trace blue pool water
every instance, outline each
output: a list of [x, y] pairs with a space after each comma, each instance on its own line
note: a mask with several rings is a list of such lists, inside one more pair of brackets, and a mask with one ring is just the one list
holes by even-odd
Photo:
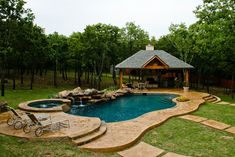
[[41, 101], [29, 103], [28, 106], [38, 108], [50, 108], [59, 106], [63, 104], [63, 102], [54, 100], [52, 101]]
[[127, 120], [135, 118], [140, 116], [148, 112], [169, 108], [175, 106], [175, 103], [171, 100], [177, 96], [178, 95], [168, 94], [149, 94], [145, 95], [135, 94], [133, 95], [129, 95], [117, 98], [116, 100], [110, 101], [109, 102], [101, 103], [93, 105], [89, 105], [81, 107], [74, 105], [68, 113], [70, 114], [82, 116], [93, 117], [98, 117], [102, 120], [106, 121], [107, 122], [115, 122]]

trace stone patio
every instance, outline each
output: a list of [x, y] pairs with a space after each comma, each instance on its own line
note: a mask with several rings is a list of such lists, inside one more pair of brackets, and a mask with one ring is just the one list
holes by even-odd
[[231, 128], [227, 128], [225, 131], [235, 134], [235, 127], [229, 127]]
[[[14, 129], [12, 126], [8, 126], [6, 122], [8, 118], [10, 113], [8, 112], [6, 113], [0, 114], [0, 134], [8, 135], [13, 136], [25, 138], [30, 139], [41, 139], [60, 138], [66, 138], [75, 133], [79, 134], [79, 133], [83, 134], [89, 132], [96, 129], [100, 126], [101, 122], [99, 118], [90, 118], [75, 116], [67, 114], [63, 112], [58, 112], [48, 114], [51, 116], [52, 121], [69, 120], [70, 126], [70, 128], [64, 128], [60, 130], [47, 132], [40, 137], [37, 137], [35, 136], [33, 131], [29, 133], [24, 133], [22, 129], [18, 130]], [[41, 113], [34, 113], [36, 115]]]
[[186, 115], [178, 117], [180, 118], [193, 121], [196, 122], [201, 122], [207, 120], [207, 118], [197, 116], [193, 115]]
[[214, 128], [221, 130], [223, 130], [229, 127], [230, 127], [230, 125], [220, 122], [213, 120], [208, 120], [201, 122], [203, 124], [211, 127]]
[[165, 151], [161, 149], [148, 144], [144, 142], [141, 142], [136, 145], [126, 150], [118, 152], [118, 154], [122, 156], [123, 157], [154, 157], [158, 156], [164, 152]]

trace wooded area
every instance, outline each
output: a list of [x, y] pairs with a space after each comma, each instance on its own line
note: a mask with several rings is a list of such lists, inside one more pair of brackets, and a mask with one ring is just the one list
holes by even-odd
[[57, 33], [46, 35], [44, 29], [34, 23], [34, 15], [30, 9], [23, 8], [25, 3], [23, 0], [0, 0], [0, 58], [1, 90], [1, 95], [4, 96], [4, 89], [6, 80], [12, 80], [12, 88], [16, 90], [16, 80], [20, 80], [20, 84], [24, 84], [24, 79], [26, 74], [30, 74], [30, 89], [33, 89], [34, 80], [36, 75], [40, 77], [48, 74], [48, 71], [53, 71], [53, 76], [52, 78], [54, 86], [58, 85], [57, 79], [59, 74], [64, 80], [68, 80], [68, 72], [74, 72], [74, 83], [81, 86], [81, 78], [83, 75], [85, 79], [92, 87], [100, 89], [101, 77], [104, 72], [109, 73], [112, 68], [114, 86], [117, 84], [115, 72], [115, 65], [131, 55], [144, 48], [149, 43], [155, 46], [155, 49], [161, 49], [176, 56], [195, 67], [191, 75], [194, 75], [196, 83], [206, 85], [209, 91], [209, 85], [213, 84], [213, 78], [220, 78], [234, 80], [235, 68], [235, 0], [204, 0], [203, 5], [197, 7], [194, 12], [199, 21], [187, 27], [185, 24], [172, 24], [169, 28], [170, 33], [157, 40], [155, 37], [149, 37], [148, 33], [133, 22], [128, 22], [124, 28], [100, 23], [93, 25], [88, 25], [83, 32], [75, 32], [68, 37]]

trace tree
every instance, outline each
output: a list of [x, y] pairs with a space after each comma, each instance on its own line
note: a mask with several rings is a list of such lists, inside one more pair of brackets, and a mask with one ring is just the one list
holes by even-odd
[[24, 9], [24, 4], [26, 3], [22, 0], [1, 0], [0, 3], [0, 30], [0, 39], [1, 37], [0, 44], [0, 56], [1, 70], [0, 68], [1, 74], [1, 95], [4, 96], [4, 87], [5, 77], [6, 63], [7, 65], [6, 59], [7, 61], [6, 56], [10, 53], [14, 52], [14, 40], [18, 40], [16, 38], [16, 34], [14, 34], [18, 31], [20, 31], [19, 26], [18, 28], [20, 22], [28, 22], [33, 21], [34, 17], [30, 10], [28, 9]]
[[67, 37], [63, 35], [60, 35], [56, 32], [52, 33], [54, 34], [49, 34], [47, 38], [49, 55], [50, 60], [53, 64], [54, 76], [53, 83], [54, 81], [54, 86], [57, 87], [57, 78], [58, 62], [60, 65], [60, 67], [65, 65], [66, 61], [67, 61], [68, 53], [68, 48]]
[[144, 31], [144, 30], [139, 27], [141, 26], [134, 25], [136, 24], [132, 22], [128, 22], [127, 24], [126, 22], [126, 27], [122, 30], [124, 30], [124, 37], [126, 44], [126, 54], [124, 56], [126, 57], [131, 55], [142, 49], [145, 49], [145, 47], [149, 42], [149, 37], [148, 33]]
[[[204, 0], [203, 5], [198, 6], [195, 12], [196, 15], [199, 19], [197, 23], [198, 28], [197, 34], [199, 39], [197, 41], [197, 45], [200, 45], [201, 53], [201, 58], [205, 60], [204, 63], [206, 62], [208, 66], [205, 73], [216, 73], [215, 69], [217, 69], [225, 75], [228, 75], [228, 70], [233, 80], [234, 77], [234, 70], [235, 64], [234, 60], [235, 52], [235, 20], [234, 22], [235, 16], [235, 0]], [[231, 85], [232, 90], [233, 92], [233, 85]]]
[[83, 60], [84, 53], [83, 52], [81, 39], [82, 33], [78, 32], [74, 32], [68, 39], [68, 49], [70, 53], [70, 62], [72, 62], [74, 63], [75, 75], [75, 84], [77, 84], [81, 85], [81, 78], [83, 71], [82, 67], [84, 63]]

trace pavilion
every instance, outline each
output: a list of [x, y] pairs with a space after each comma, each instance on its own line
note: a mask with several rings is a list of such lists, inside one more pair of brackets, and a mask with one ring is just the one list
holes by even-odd
[[150, 77], [154, 75], [159, 71], [170, 72], [175, 75], [171, 75], [171, 77], [175, 77], [177, 76], [177, 72], [182, 72], [183, 74], [183, 78], [182, 78], [185, 84], [185, 86], [189, 86], [189, 70], [195, 67], [185, 62], [166, 52], [162, 50], [154, 50], [154, 47], [150, 45], [146, 45], [146, 50], [141, 50], [131, 56], [120, 63], [116, 65], [116, 69], [119, 69], [119, 79], [120, 88], [122, 88], [123, 80], [123, 74], [124, 70], [129, 70], [127, 71], [135, 70], [143, 72], [147, 71], [151, 73]]

